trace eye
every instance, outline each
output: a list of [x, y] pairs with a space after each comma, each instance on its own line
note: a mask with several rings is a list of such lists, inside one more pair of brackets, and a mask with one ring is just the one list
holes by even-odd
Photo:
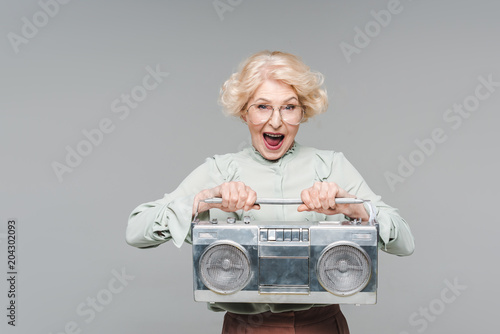
[[286, 105], [284, 108], [284, 110], [290, 111], [294, 111], [295, 110], [297, 106], [292, 104], [288, 104], [290, 105]]
[[273, 108], [269, 105], [264, 104], [260, 104], [256, 106], [258, 110], [262, 110], [263, 111], [272, 109]]

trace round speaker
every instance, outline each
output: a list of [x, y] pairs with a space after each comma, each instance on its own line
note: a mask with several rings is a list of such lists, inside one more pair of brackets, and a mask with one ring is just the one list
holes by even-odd
[[242, 246], [234, 242], [228, 240], [215, 242], [208, 246], [200, 257], [199, 266], [200, 277], [205, 286], [216, 293], [223, 294], [231, 294], [240, 290], [246, 286], [251, 276], [250, 262], [248, 254]]
[[371, 275], [371, 260], [367, 253], [360, 247], [354, 243], [346, 241], [342, 241], [331, 244], [324, 249], [318, 260], [316, 269], [318, 279], [323, 288], [333, 294], [340, 296], [348, 296], [356, 293], [362, 290], [369, 282]]

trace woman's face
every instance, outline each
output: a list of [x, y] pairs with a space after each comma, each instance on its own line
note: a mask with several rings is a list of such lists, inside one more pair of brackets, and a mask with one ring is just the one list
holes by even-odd
[[266, 80], [258, 88], [248, 102], [247, 107], [253, 104], [265, 104], [272, 105], [275, 109], [268, 121], [262, 124], [256, 125], [247, 120], [247, 114], [245, 109], [242, 117], [247, 123], [251, 136], [253, 147], [265, 158], [269, 160], [276, 160], [282, 157], [294, 143], [294, 140], [300, 125], [293, 125], [283, 122], [278, 108], [283, 105], [294, 104], [299, 105], [300, 103], [297, 95], [291, 86], [275, 80]]

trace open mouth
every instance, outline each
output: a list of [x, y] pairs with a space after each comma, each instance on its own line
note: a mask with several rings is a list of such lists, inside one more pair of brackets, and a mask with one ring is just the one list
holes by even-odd
[[272, 150], [276, 150], [280, 148], [283, 142], [285, 136], [281, 134], [269, 133], [265, 133], [263, 134], [264, 142], [267, 148]]

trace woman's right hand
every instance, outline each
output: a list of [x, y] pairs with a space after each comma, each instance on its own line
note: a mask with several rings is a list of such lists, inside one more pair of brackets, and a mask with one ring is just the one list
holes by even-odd
[[[260, 206], [255, 204], [257, 197], [256, 192], [242, 182], [232, 181], [230, 182], [226, 182], [214, 188], [202, 190], [195, 196], [193, 206], [193, 216], [198, 208], [198, 213], [206, 211], [212, 208], [217, 208], [226, 212], [234, 212], [243, 209], [244, 211], [248, 211], [252, 209], [259, 210]], [[202, 201], [210, 198], [222, 198], [222, 204], [209, 204]]]

